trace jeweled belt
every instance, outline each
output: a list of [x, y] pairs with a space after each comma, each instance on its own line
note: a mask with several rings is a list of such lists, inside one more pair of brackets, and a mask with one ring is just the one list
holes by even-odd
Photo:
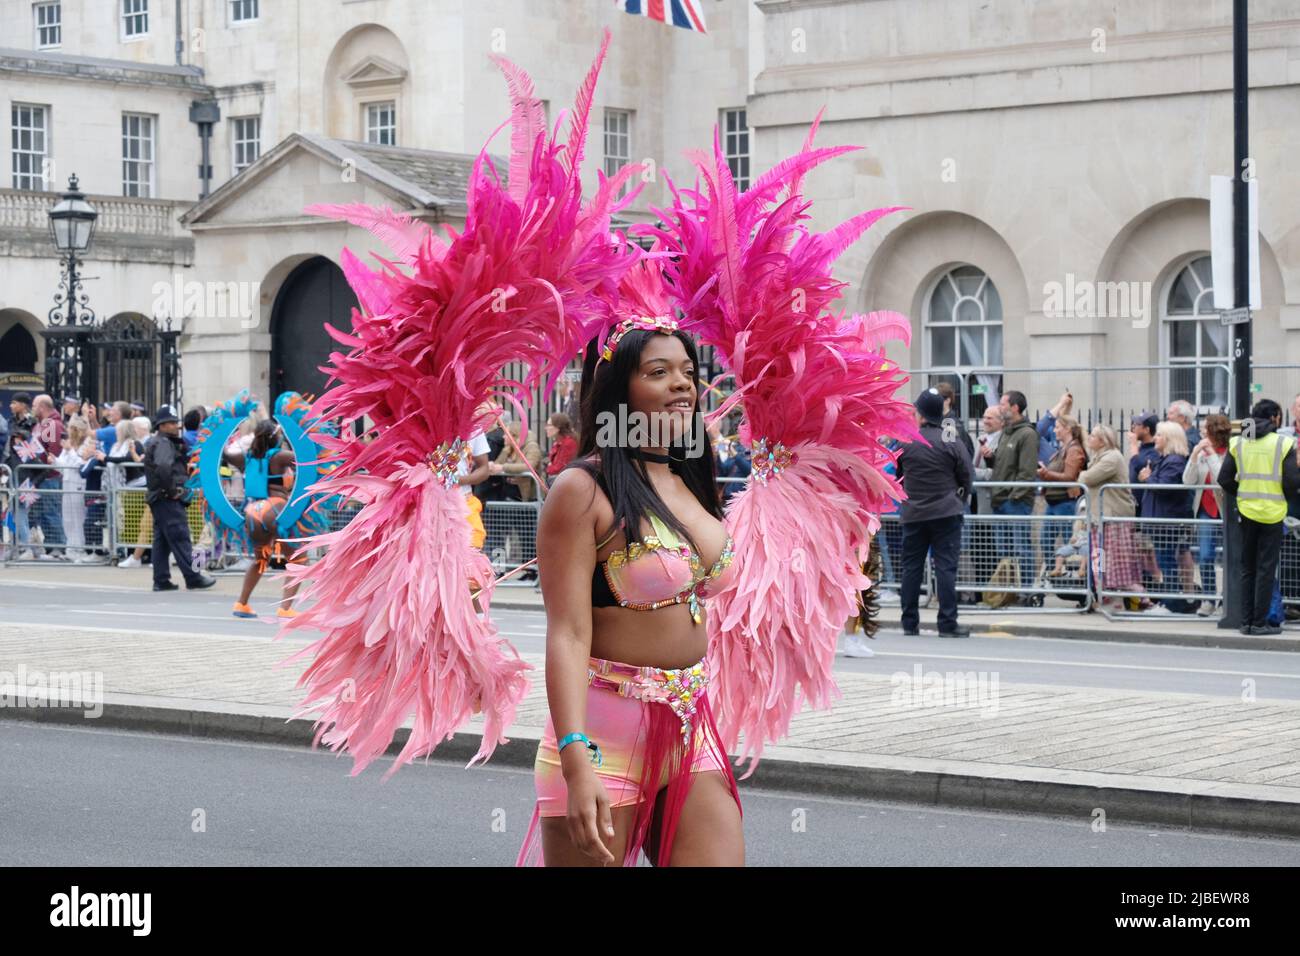
[[637, 666], [589, 657], [588, 682], [590, 686], [611, 691], [621, 696], [633, 699], [667, 704], [682, 722], [682, 733], [684, 740], [688, 740], [693, 728], [697, 705], [708, 684], [707, 667], [704, 660], [687, 668], [668, 669], [646, 666]]

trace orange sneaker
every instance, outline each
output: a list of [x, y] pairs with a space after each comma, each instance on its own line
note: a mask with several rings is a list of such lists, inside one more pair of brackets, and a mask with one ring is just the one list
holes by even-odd
[[294, 618], [298, 616], [299, 612], [291, 608], [279, 608], [277, 611], [277, 616], [281, 618]]
[[232, 612], [234, 616], [242, 618], [256, 618], [257, 614], [249, 605], [236, 602]]

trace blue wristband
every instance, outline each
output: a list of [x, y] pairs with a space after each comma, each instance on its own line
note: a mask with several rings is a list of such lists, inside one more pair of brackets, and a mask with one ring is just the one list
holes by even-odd
[[564, 737], [557, 745], [557, 753], [562, 752], [565, 747], [573, 743], [581, 741], [591, 752], [591, 761], [598, 767], [603, 764], [603, 757], [597, 744], [591, 741], [584, 733], [574, 732]]

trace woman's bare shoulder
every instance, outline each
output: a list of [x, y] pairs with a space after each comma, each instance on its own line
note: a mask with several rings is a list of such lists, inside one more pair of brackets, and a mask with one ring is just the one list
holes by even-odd
[[593, 474], [586, 469], [579, 467], [568, 467], [562, 471], [551, 481], [546, 498], [546, 505], [551, 506], [553, 502], [557, 510], [567, 510], [581, 505], [580, 510], [585, 510], [591, 506], [593, 498], [600, 493], [600, 487]]
[[564, 470], [551, 481], [542, 510], [550, 515], [572, 521], [583, 521], [587, 523], [603, 523], [613, 511], [605, 493], [593, 472], [585, 468], [570, 466]]

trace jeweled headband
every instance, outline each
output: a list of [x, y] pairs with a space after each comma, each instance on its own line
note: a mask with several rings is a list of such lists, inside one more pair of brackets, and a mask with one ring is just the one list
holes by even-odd
[[680, 330], [677, 320], [672, 315], [658, 315], [656, 316], [635, 316], [624, 320], [617, 325], [607, 338], [600, 356], [600, 361], [611, 361], [621, 339], [629, 332], [635, 330], [644, 330], [666, 332], [675, 332]]

